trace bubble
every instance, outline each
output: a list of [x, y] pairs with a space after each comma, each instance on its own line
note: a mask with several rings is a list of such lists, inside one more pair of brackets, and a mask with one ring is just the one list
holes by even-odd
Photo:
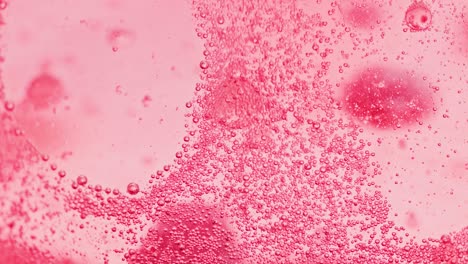
[[49, 155], [45, 154], [43, 154], [42, 156], [41, 154], [41, 159], [44, 161], [48, 161], [50, 159]]
[[127, 192], [131, 195], [135, 195], [139, 193], [139, 185], [135, 183], [129, 183], [127, 187]]
[[427, 5], [422, 2], [416, 2], [411, 5], [407, 10], [405, 14], [405, 21], [407, 25], [411, 30], [416, 31], [421, 31], [426, 30], [430, 27], [432, 20], [432, 14], [430, 10]]
[[86, 176], [82, 175], [79, 175], [77, 178], [77, 184], [81, 185], [82, 186], [86, 184], [87, 184], [88, 180]]
[[6, 101], [4, 104], [4, 106], [5, 110], [10, 112], [14, 110], [15, 109], [15, 105], [14, 103], [10, 101]]
[[4, 0], [0, 0], [0, 9], [3, 10], [7, 8], [8, 4], [8, 2]]
[[201, 61], [200, 64], [200, 68], [204, 70], [208, 69], [209, 65], [206, 61]]
[[58, 103], [65, 96], [63, 87], [61, 82], [57, 78], [52, 75], [48, 73], [42, 73], [33, 79], [27, 88], [26, 94], [27, 98], [26, 97], [27, 102], [31, 104], [35, 109], [45, 109], [53, 105]]
[[59, 177], [63, 178], [64, 177], [66, 176], [66, 172], [64, 170], [60, 170], [58, 173]]

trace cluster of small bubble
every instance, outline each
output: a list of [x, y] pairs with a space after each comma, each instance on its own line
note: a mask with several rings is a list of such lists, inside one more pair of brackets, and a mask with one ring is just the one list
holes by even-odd
[[[69, 256], [81, 254], [77, 252], [68, 252], [64, 254], [53, 252], [43, 247], [46, 245], [51, 248], [61, 240], [60, 236], [67, 235], [53, 227], [59, 220], [61, 213], [54, 211], [60, 204], [64, 188], [59, 186], [61, 179], [66, 176], [65, 170], [61, 170], [53, 163], [46, 167], [42, 165], [50, 160], [47, 155], [40, 155], [33, 145], [28, 141], [20, 127], [15, 120], [12, 109], [6, 107], [5, 111], [0, 112], [0, 185], [3, 195], [8, 198], [2, 199], [0, 206], [0, 226], [0, 254], [2, 263], [13, 263], [26, 264], [47, 263], [68, 264], [72, 263]], [[42, 226], [49, 226], [48, 232], [40, 232]], [[55, 178], [47, 177], [54, 174]]]

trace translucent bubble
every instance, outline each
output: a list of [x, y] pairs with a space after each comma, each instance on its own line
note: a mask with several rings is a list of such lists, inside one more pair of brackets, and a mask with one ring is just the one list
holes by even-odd
[[8, 2], [6, 1], [0, 0], [0, 9], [3, 10], [7, 8], [8, 4]]
[[64, 89], [61, 82], [55, 77], [47, 73], [42, 73], [33, 79], [27, 89], [27, 96], [28, 102], [32, 104], [36, 109], [44, 109], [50, 106], [58, 103], [64, 96]]
[[66, 172], [64, 170], [60, 170], [58, 173], [59, 177], [63, 178], [64, 177], [66, 176]]
[[14, 110], [15, 106], [15, 104], [14, 103], [10, 101], [6, 101], [4, 104], [4, 106], [5, 110], [10, 111], [10, 112]]
[[203, 69], [203, 70], [208, 69], [209, 65], [206, 61], [201, 61], [200, 64], [200, 68]]
[[83, 186], [84, 185], [88, 182], [86, 181], [88, 181], [86, 176], [82, 175], [81, 175], [77, 177], [77, 182], [78, 184]]
[[131, 195], [135, 195], [139, 193], [139, 185], [135, 183], [129, 183], [127, 187], [127, 192]]
[[414, 31], [421, 31], [426, 30], [430, 27], [432, 20], [432, 14], [427, 5], [421, 2], [420, 2], [412, 4], [409, 8], [408, 6], [408, 8], [405, 15], [405, 21], [409, 28]]

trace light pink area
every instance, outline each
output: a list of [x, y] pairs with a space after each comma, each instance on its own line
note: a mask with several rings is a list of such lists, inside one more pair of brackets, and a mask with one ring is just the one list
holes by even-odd
[[[26, 135], [41, 152], [59, 160], [59, 166], [67, 171], [72, 178], [80, 174], [87, 175], [91, 183], [124, 189], [127, 183], [134, 180], [144, 183], [149, 175], [166, 164], [172, 163], [184, 130], [185, 103], [192, 98], [193, 89], [199, 73], [198, 65], [201, 53], [201, 43], [195, 38], [189, 4], [182, 2], [169, 4], [163, 1], [140, 1], [136, 4], [128, 1], [84, 1], [74, 2], [52, 1], [33, 2], [19, 0], [9, 4], [4, 16], [8, 22], [3, 31], [3, 56], [7, 58], [3, 66], [3, 76], [8, 98], [17, 104], [17, 117]], [[29, 107], [42, 103], [35, 103], [28, 99], [27, 90], [33, 80], [44, 71], [61, 81], [65, 95], [60, 102], [49, 107]]]

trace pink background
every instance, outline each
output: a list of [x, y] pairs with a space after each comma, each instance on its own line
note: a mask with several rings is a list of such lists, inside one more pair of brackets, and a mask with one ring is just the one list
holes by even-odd
[[[196, 83], [199, 79], [203, 43], [196, 35], [189, 1], [162, 1], [144, 0], [134, 1], [112, 0], [101, 1], [91, 0], [70, 1], [60, 0], [16, 0], [10, 2], [2, 14], [5, 24], [2, 29], [1, 41], [3, 61], [1, 68], [6, 97], [17, 105], [14, 114], [27, 137], [38, 150], [50, 156], [72, 179], [81, 174], [87, 175], [89, 184], [125, 190], [128, 182], [136, 182], [144, 190], [150, 174], [173, 162], [185, 134], [184, 124], [191, 121], [183, 116], [188, 112], [184, 104], [192, 99]], [[460, 230], [468, 223], [468, 177], [467, 108], [466, 52], [467, 40], [462, 17], [434, 8], [433, 31], [409, 33], [396, 26], [387, 30], [384, 40], [374, 31], [370, 45], [376, 54], [357, 56], [365, 59], [351, 61], [351, 68], [343, 74], [336, 74], [334, 83], [352, 76], [356, 70], [371, 63], [380, 63], [386, 56], [393, 66], [413, 69], [427, 78], [426, 84], [441, 86], [433, 95], [438, 108], [423, 124], [392, 131], [366, 130], [365, 135], [372, 143], [377, 158], [383, 167], [383, 173], [377, 182], [388, 188], [385, 194], [391, 203], [395, 222], [408, 228], [412, 235], [422, 238]], [[25, 91], [34, 78], [44, 72], [56, 77], [62, 84], [66, 98], [46, 109], [32, 110]], [[376, 13], [381, 17], [384, 25], [402, 23], [407, 1], [394, 1], [390, 7], [384, 9], [375, 4]], [[89, 241], [67, 238], [72, 244], [57, 245], [59, 251], [70, 248], [87, 253], [89, 259], [99, 251]], [[440, 1], [441, 10], [461, 9], [460, 1]], [[299, 1], [301, 6], [316, 13], [316, 6], [310, 1]], [[335, 47], [354, 53], [352, 43], [348, 41]], [[372, 36], [364, 26], [356, 31], [362, 34], [362, 41]], [[348, 7], [344, 2], [342, 6], [345, 21]], [[334, 52], [333, 60], [341, 60], [339, 52]], [[407, 132], [420, 129], [422, 133]], [[382, 144], [377, 144], [378, 138], [382, 138]]]

